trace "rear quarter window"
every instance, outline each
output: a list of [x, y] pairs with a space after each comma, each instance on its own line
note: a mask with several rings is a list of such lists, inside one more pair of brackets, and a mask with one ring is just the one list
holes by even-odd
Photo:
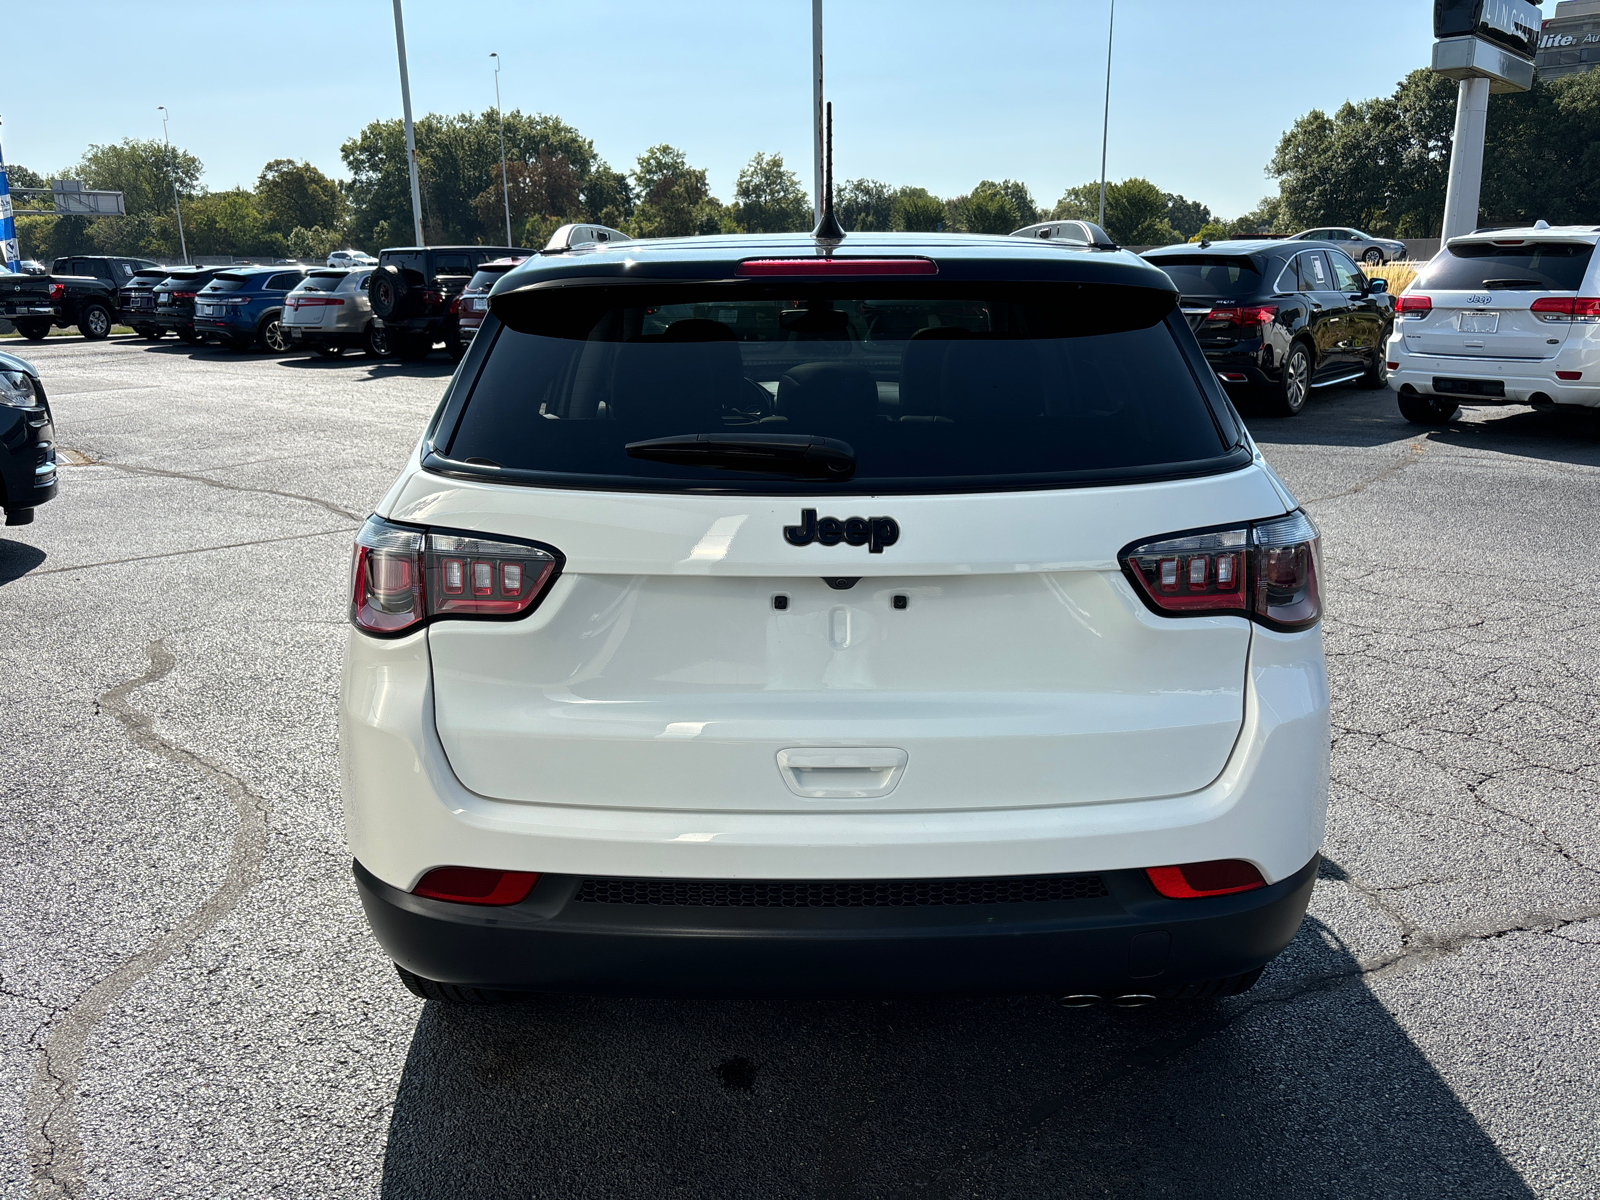
[[[1204, 367], [1186, 324], [1173, 318], [1173, 295], [1123, 287], [1077, 293], [1070, 304], [980, 290], [899, 295], [816, 290], [786, 298], [733, 299], [666, 293], [616, 304], [562, 298], [559, 329], [523, 333], [489, 319], [491, 346], [455, 422], [441, 427], [437, 449], [450, 464], [514, 473], [530, 482], [643, 490], [718, 490], [756, 493], [996, 490], [1203, 473], [1236, 451], [1237, 433], [1199, 380]], [[701, 434], [745, 436], [800, 435], [844, 441], [855, 453], [855, 475], [844, 484], [648, 460], [628, 453], [631, 442]]]

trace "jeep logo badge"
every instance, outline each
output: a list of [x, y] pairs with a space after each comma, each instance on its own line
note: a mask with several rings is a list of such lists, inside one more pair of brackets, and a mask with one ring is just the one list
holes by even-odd
[[816, 509], [802, 509], [800, 525], [784, 526], [784, 538], [789, 544], [800, 547], [816, 542], [826, 546], [836, 545], [841, 541], [853, 546], [868, 545], [870, 553], [881, 553], [883, 549], [896, 543], [900, 533], [898, 523], [891, 517], [850, 517], [842, 520], [834, 517], [818, 518]]

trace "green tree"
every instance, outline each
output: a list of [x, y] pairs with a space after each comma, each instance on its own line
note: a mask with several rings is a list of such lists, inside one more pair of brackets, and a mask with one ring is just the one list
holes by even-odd
[[997, 183], [989, 180], [983, 180], [973, 190], [973, 195], [984, 194], [997, 194], [1005, 197], [1010, 203], [1018, 224], [1014, 228], [1035, 223], [1040, 219], [1040, 214], [1029, 189], [1022, 182], [1006, 179]]
[[1186, 239], [1190, 243], [1209, 242], [1223, 240], [1229, 237], [1228, 228], [1218, 221], [1210, 221]]
[[1009, 234], [1023, 224], [1012, 200], [1002, 192], [992, 187], [986, 190], [981, 188], [966, 196], [956, 198], [947, 205], [957, 226], [967, 232], [981, 234]]
[[174, 183], [181, 196], [187, 198], [199, 193], [203, 167], [199, 159], [178, 147], [167, 148], [161, 140], [139, 140], [130, 138], [116, 144], [91, 144], [71, 173], [88, 189], [123, 191], [126, 212], [132, 214], [172, 212]]
[[758, 233], [810, 230], [812, 222], [812, 203], [795, 173], [786, 169], [781, 152], [768, 155], [758, 151], [739, 173], [736, 181], [733, 208], [739, 225], [747, 232]]
[[1099, 222], [1100, 184], [1096, 181], [1068, 188], [1049, 214], [1049, 220], [1075, 220]]
[[710, 195], [706, 170], [689, 167], [686, 155], [680, 150], [667, 144], [660, 144], [646, 150], [637, 160], [633, 177], [639, 199], [625, 231], [637, 237], [673, 237], [720, 231], [723, 205]]
[[309, 162], [297, 163], [290, 159], [278, 159], [267, 163], [259, 175], [255, 189], [256, 206], [270, 229], [285, 236], [297, 228], [315, 228], [336, 229], [341, 225], [346, 204], [336, 183]]
[[1250, 237], [1278, 232], [1277, 227], [1282, 208], [1281, 197], [1274, 196], [1265, 198], [1258, 204], [1257, 208], [1226, 224], [1226, 235], [1231, 238]]
[[[560, 225], [583, 215], [582, 182], [576, 170], [563, 154], [543, 152], [532, 162], [509, 162], [506, 168], [506, 185], [509, 192], [512, 229], [519, 229], [533, 217], [548, 218], [555, 223], [549, 225], [551, 232]], [[491, 170], [489, 184], [473, 201], [480, 224], [493, 241], [496, 231], [504, 237], [506, 193], [502, 190], [500, 165], [497, 161]], [[542, 240], [533, 249], [545, 245]], [[548, 223], [541, 221], [539, 229]]]
[[894, 214], [895, 192], [887, 183], [867, 178], [858, 178], [835, 186], [834, 204], [835, 214], [841, 225], [846, 231], [888, 231], [894, 229]]
[[1165, 245], [1182, 241], [1167, 220], [1167, 195], [1149, 181], [1142, 178], [1131, 178], [1107, 186], [1105, 230], [1113, 240], [1123, 245]]
[[287, 256], [305, 262], [324, 262], [333, 250], [344, 248], [344, 240], [339, 230], [315, 226], [310, 228], [298, 227], [291, 231], [285, 240]]
[[244, 189], [232, 189], [196, 197], [184, 204], [182, 216], [186, 244], [191, 255], [233, 255], [275, 257], [287, 256], [286, 236], [274, 230], [258, 205], [256, 195]]
[[1165, 197], [1167, 205], [1167, 221], [1180, 239], [1190, 240], [1214, 220], [1210, 208], [1197, 201], [1189, 201], [1180, 195], [1168, 193]]
[[45, 188], [49, 186], [47, 179], [36, 172], [19, 164], [10, 164], [5, 167], [9, 189], [28, 188]]
[[892, 226], [894, 230], [906, 232], [934, 232], [944, 228], [946, 220], [946, 207], [944, 202], [924, 189], [913, 187], [902, 187], [895, 195], [892, 211]]

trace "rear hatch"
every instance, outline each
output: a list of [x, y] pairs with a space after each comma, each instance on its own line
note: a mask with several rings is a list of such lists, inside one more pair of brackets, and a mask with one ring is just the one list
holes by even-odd
[[1235, 323], [1227, 319], [1212, 319], [1213, 312], [1236, 310], [1240, 304], [1259, 299], [1269, 292], [1260, 261], [1249, 255], [1192, 253], [1177, 255], [1159, 255], [1148, 260], [1166, 273], [1180, 293], [1180, 306], [1190, 328], [1195, 330], [1204, 349], [1232, 350], [1240, 341]]
[[1456, 243], [1437, 256], [1407, 290], [1407, 297], [1427, 296], [1432, 307], [1423, 315], [1408, 314], [1398, 325], [1410, 352], [1451, 357], [1520, 360], [1554, 359], [1563, 346], [1572, 323], [1558, 312], [1541, 313], [1551, 299], [1576, 297], [1587, 272], [1594, 246], [1584, 241], [1509, 240]]
[[281, 320], [284, 326], [303, 328], [335, 324], [337, 311], [354, 300], [349, 297], [336, 295], [348, 276], [348, 271], [341, 269], [310, 270], [305, 280], [286, 297]]
[[50, 279], [46, 276], [35, 276], [16, 273], [0, 274], [0, 315], [8, 316], [48, 314], [50, 304], [49, 293]]
[[[490, 316], [442, 420], [435, 450], [387, 508], [391, 521], [541, 544], [564, 559], [538, 609], [515, 620], [436, 620], [429, 628], [436, 729], [455, 774], [477, 794], [512, 801], [692, 811], [939, 810], [1094, 803], [1196, 791], [1221, 772], [1241, 728], [1251, 625], [1238, 616], [1175, 619], [1151, 613], [1118, 568], [1125, 545], [1180, 530], [1281, 514], [1284, 505], [1242, 440], [1167, 292], [1082, 288], [1049, 302], [994, 286], [894, 291], [799, 283], [757, 299], [708, 297], [684, 288], [567, 298], [510, 312], [521, 333]], [[466, 577], [494, 549], [462, 543]]]

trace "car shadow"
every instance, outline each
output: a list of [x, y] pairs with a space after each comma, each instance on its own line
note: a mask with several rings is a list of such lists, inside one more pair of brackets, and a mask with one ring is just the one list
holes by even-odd
[[1394, 394], [1386, 389], [1340, 388], [1317, 393], [1297, 418], [1273, 418], [1241, 405], [1240, 412], [1254, 438], [1264, 447], [1279, 445], [1312, 445], [1370, 447], [1420, 440], [1585, 466], [1600, 466], [1600, 419], [1588, 410], [1545, 410], [1522, 407], [1468, 409], [1444, 426], [1413, 425], [1400, 415]]
[[336, 359], [326, 359], [319, 356], [286, 358], [281, 359], [279, 365], [301, 370], [326, 371], [347, 371], [357, 367], [365, 367], [371, 377], [377, 377], [401, 374], [416, 378], [447, 378], [453, 374], [457, 364], [440, 354], [421, 361], [409, 361], [392, 358], [374, 359], [359, 352]]
[[19, 578], [38, 568], [48, 557], [44, 551], [32, 545], [0, 537], [0, 587]]
[[500, 1008], [423, 1007], [403, 1072], [386, 1142], [382, 1198], [582, 1196], [1156, 1196], [1229, 1198], [1252, 1195], [1528, 1197], [1532, 1194], [1409, 1037], [1361, 981], [1355, 961], [1323, 925], [1311, 921], [1252, 993], [1218, 1002], [1065, 1010], [1046, 998], [773, 1002], [666, 1001], [549, 997]]

